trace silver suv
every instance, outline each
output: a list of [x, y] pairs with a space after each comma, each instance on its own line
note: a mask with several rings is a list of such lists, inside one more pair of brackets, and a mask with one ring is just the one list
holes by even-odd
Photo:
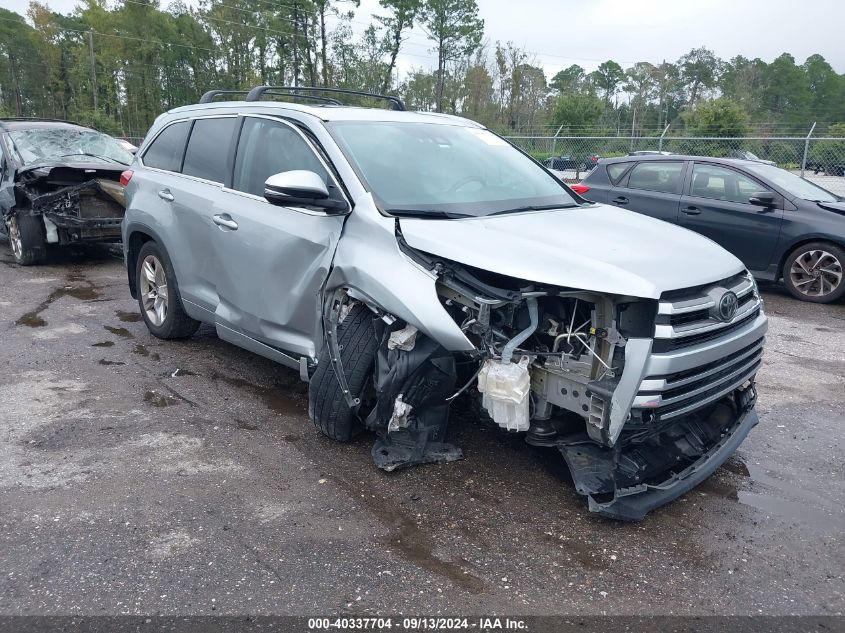
[[[524, 436], [527, 443], [558, 449], [570, 468], [578, 493], [588, 496], [590, 510], [632, 521], [697, 485], [727, 459], [756, 423], [754, 378], [761, 362], [767, 322], [756, 285], [739, 260], [708, 239], [671, 224], [580, 198], [529, 156], [479, 124], [450, 115], [407, 112], [397, 98], [384, 97], [391, 109], [341, 106], [337, 99], [284, 88], [258, 87], [240, 102], [215, 102], [211, 92], [199, 104], [175, 109], [157, 118], [124, 181], [128, 179], [123, 239], [130, 286], [150, 333], [161, 338], [189, 337], [203, 321], [214, 326], [220, 338], [297, 370], [309, 387], [309, 413], [319, 431], [344, 442], [365, 428], [375, 432], [374, 462], [384, 470], [461, 458], [461, 450], [445, 441], [450, 406], [458, 400], [471, 416]], [[268, 92], [309, 99], [309, 105], [260, 100]]]

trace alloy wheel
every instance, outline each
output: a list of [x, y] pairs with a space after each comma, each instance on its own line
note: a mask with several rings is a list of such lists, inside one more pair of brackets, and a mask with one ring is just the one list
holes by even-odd
[[799, 293], [809, 297], [823, 297], [835, 292], [842, 282], [843, 274], [843, 266], [837, 257], [829, 252], [819, 249], [814, 249], [803, 252], [794, 260], [790, 270], [790, 279], [793, 286]]
[[153, 255], [148, 255], [143, 261], [140, 273], [140, 291], [142, 299], [143, 308], [149, 321], [155, 326], [161, 326], [167, 317], [168, 301], [168, 292], [166, 275], [162, 262]]

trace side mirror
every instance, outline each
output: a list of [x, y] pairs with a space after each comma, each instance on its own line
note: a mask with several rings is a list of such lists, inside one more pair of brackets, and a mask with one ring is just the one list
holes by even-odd
[[774, 206], [775, 200], [775, 196], [772, 192], [764, 191], [754, 193], [750, 196], [748, 201], [750, 204], [765, 207], [770, 207]]
[[265, 182], [264, 196], [271, 204], [282, 206], [309, 206], [330, 209], [343, 209], [346, 205], [340, 201], [331, 199], [327, 186], [321, 177], [313, 171], [305, 170], [292, 170], [271, 175]]

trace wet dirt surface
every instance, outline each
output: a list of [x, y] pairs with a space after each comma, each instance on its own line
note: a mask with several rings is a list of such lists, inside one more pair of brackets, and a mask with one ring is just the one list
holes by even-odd
[[845, 412], [845, 307], [801, 304], [775, 288], [764, 291], [772, 326], [758, 383], [760, 423], [728, 463], [700, 487], [634, 525], [591, 516], [572, 485], [561, 456], [462, 417], [453, 420], [448, 439], [464, 449], [464, 461], [385, 474], [372, 466], [369, 434], [341, 446], [318, 435], [307, 418], [307, 388], [295, 372], [222, 342], [205, 326], [188, 341], [166, 342], [150, 337], [127, 290], [124, 266], [106, 250], [93, 249], [38, 267], [18, 268], [0, 243], [0, 328], [3, 338], [0, 413], [0, 613], [129, 614], [497, 613], [542, 614], [836, 614], [845, 610], [845, 470], [842, 459]]

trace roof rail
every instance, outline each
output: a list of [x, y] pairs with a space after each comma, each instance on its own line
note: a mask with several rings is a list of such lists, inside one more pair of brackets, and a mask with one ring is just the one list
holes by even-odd
[[207, 103], [211, 103], [216, 97], [223, 95], [235, 95], [233, 94], [247, 95], [249, 91], [241, 90], [223, 90], [218, 89], [214, 90], [210, 90], [204, 93], [201, 97], [198, 103], [203, 104]]
[[[258, 101], [266, 93], [273, 93], [288, 94], [288, 96], [298, 96], [305, 97], [310, 95], [296, 94], [302, 92], [310, 93], [319, 92], [325, 92], [346, 95], [360, 96], [387, 101], [390, 105], [391, 109], [401, 111], [406, 110], [404, 103], [398, 97], [367, 92], [333, 88], [310, 86], [299, 87], [293, 86], [271, 86], [265, 85], [253, 88], [246, 97], [246, 101]], [[337, 101], [336, 104], [341, 105]]]

